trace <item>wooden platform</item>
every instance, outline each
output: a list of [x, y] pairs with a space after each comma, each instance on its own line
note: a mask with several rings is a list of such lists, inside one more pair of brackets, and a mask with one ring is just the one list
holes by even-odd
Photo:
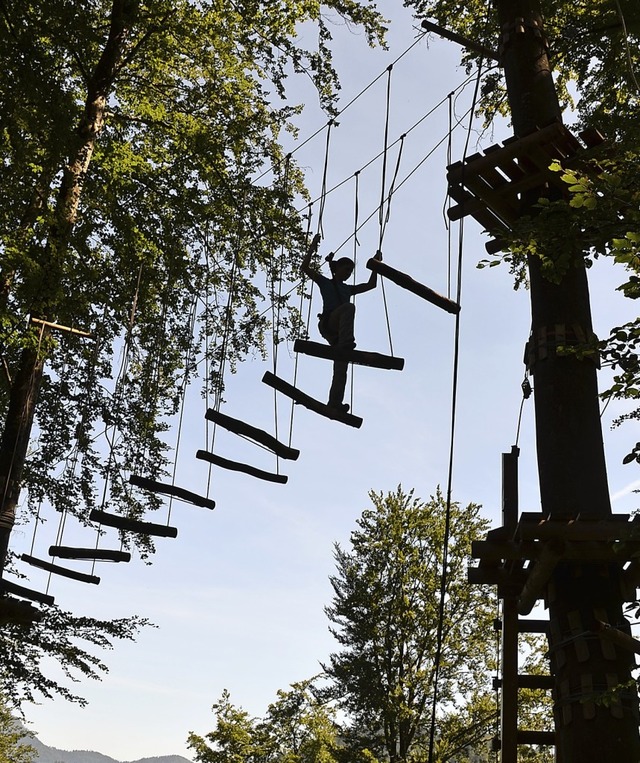
[[501, 248], [499, 238], [508, 231], [521, 214], [520, 201], [523, 193], [537, 188], [552, 187], [565, 197], [569, 196], [568, 186], [561, 178], [562, 173], [551, 171], [549, 167], [553, 161], [560, 161], [565, 168], [576, 167], [590, 158], [587, 152], [605, 142], [603, 136], [595, 130], [584, 130], [577, 139], [560, 121], [555, 123], [522, 138], [511, 138], [466, 158], [464, 162], [457, 162], [447, 167], [448, 195], [457, 203], [448, 210], [449, 219], [456, 220], [470, 214], [493, 236], [499, 240], [487, 245], [487, 250], [495, 252]]
[[166, 525], [158, 524], [145, 521], [128, 518], [120, 515], [116, 515], [100, 510], [95, 509], [90, 512], [89, 520], [93, 522], [128, 532], [136, 533], [161, 537], [176, 538], [178, 533], [177, 528]]
[[70, 559], [118, 562], [129, 562], [131, 559], [131, 553], [117, 550], [86, 548], [59, 546], [53, 546], [49, 547], [49, 556]]
[[300, 451], [287, 446], [277, 440], [276, 438], [264, 431], [246, 423], [238, 419], [233, 418], [213, 409], [208, 409], [205, 415], [206, 419], [215, 423], [234, 433], [248, 438], [264, 446], [282, 458], [290, 460], [297, 460], [300, 454]]
[[61, 576], [83, 582], [96, 585], [100, 583], [100, 577], [84, 573], [61, 566], [26, 554], [21, 554], [21, 560], [30, 565]]
[[299, 339], [294, 342], [294, 351], [311, 356], [335, 361], [340, 360], [350, 363], [389, 370], [403, 370], [405, 359], [373, 352], [360, 351], [355, 349], [346, 351], [321, 343]]
[[287, 476], [264, 471], [247, 464], [230, 460], [204, 450], [198, 450], [196, 454], [196, 458], [206, 461], [216, 466], [230, 470], [245, 473], [256, 478], [275, 483], [284, 484], [289, 480]]
[[208, 498], [180, 487], [151, 479], [134, 475], [129, 476], [129, 483], [142, 489], [168, 495], [193, 504], [199, 507], [207, 508], [213, 510], [216, 504], [214, 500]]
[[454, 301], [439, 294], [425, 285], [418, 282], [406, 274], [389, 266], [385, 263], [372, 257], [367, 263], [367, 268], [392, 281], [401, 287], [428, 301], [438, 307], [452, 314], [457, 314], [460, 310], [460, 305]]
[[318, 414], [359, 429], [363, 422], [362, 418], [346, 413], [322, 403], [302, 392], [292, 385], [281, 379], [270, 372], [266, 372], [262, 379], [264, 383], [289, 397], [297, 403], [302, 405]]

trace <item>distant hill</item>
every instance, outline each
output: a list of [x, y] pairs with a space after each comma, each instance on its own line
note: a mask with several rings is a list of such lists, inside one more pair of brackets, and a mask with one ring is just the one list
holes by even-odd
[[31, 739], [24, 739], [38, 752], [38, 757], [35, 759], [37, 763], [191, 763], [189, 760], [181, 756], [173, 755], [154, 757], [147, 757], [133, 761], [124, 762], [115, 760], [113, 758], [94, 751], [68, 751], [59, 749], [45, 745], [36, 738]]

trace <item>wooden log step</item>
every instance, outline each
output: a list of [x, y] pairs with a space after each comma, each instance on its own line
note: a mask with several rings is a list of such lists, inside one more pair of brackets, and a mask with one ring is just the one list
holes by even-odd
[[326, 344], [298, 339], [294, 343], [294, 351], [320, 358], [331, 360], [342, 360], [350, 363], [389, 370], [402, 370], [404, 366], [404, 359], [398, 357], [385, 355], [380, 353], [355, 350], [344, 350]]
[[518, 730], [516, 734], [516, 740], [518, 745], [532, 745], [555, 746], [555, 732], [549, 731]]
[[196, 454], [196, 458], [206, 461], [214, 465], [230, 470], [245, 473], [260, 479], [267, 481], [281, 484], [285, 484], [288, 480], [287, 476], [268, 472], [258, 469], [250, 465], [226, 459], [204, 450], [198, 450]]
[[205, 415], [206, 419], [215, 423], [236, 434], [247, 437], [263, 445], [282, 458], [296, 461], [300, 454], [299, 450], [288, 447], [266, 432], [237, 419], [233, 418], [213, 409], [208, 409]]
[[89, 520], [100, 524], [125, 531], [161, 537], [176, 538], [178, 533], [177, 528], [166, 525], [158, 524], [117, 515], [111, 514], [101, 510], [94, 509], [90, 513]]
[[53, 596], [36, 591], [6, 580], [0, 578], [0, 591], [11, 594], [47, 605], [52, 605], [55, 601]]
[[321, 415], [359, 429], [363, 422], [362, 418], [331, 407], [316, 400], [270, 372], [266, 372], [262, 378], [262, 382], [291, 398], [297, 403]]
[[425, 299], [440, 308], [452, 314], [457, 314], [460, 310], [460, 305], [453, 301], [437, 293], [428, 287], [416, 281], [409, 276], [391, 267], [385, 263], [373, 258], [367, 262], [367, 268], [391, 280], [398, 285]]
[[84, 573], [61, 566], [26, 554], [22, 554], [20, 559], [30, 565], [64, 577], [87, 583], [96, 585], [100, 583], [100, 577]]
[[131, 553], [116, 550], [60, 546], [52, 545], [49, 549], [49, 556], [70, 559], [77, 559], [118, 562], [129, 562], [131, 559]]
[[151, 479], [135, 475], [129, 476], [129, 483], [139, 488], [168, 495], [193, 504], [197, 506], [213, 510], [216, 504], [214, 500], [200, 495], [180, 487]]

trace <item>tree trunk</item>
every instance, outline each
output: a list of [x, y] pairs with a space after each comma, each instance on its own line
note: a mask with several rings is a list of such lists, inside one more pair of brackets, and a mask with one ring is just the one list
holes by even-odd
[[[555, 343], [558, 331], [579, 342], [591, 339], [592, 327], [587, 278], [583, 258], [577, 258], [557, 285], [544, 277], [539, 257], [531, 257], [529, 263], [532, 316], [532, 338], [529, 355], [531, 371], [534, 379], [537, 452], [542, 511], [553, 519], [605, 519], [611, 512], [599, 410], [596, 364], [591, 356], [557, 354]], [[604, 655], [599, 640], [580, 637], [594, 628], [598, 612], [618, 627], [624, 621], [618, 567], [564, 562], [557, 567], [547, 592], [551, 624], [550, 651], [555, 681], [557, 759], [558, 763], [600, 763], [606, 759], [620, 763], [637, 763], [640, 757], [637, 721], [637, 694], [631, 678], [632, 658], [618, 651]], [[498, 0], [497, 8], [502, 31], [502, 53], [515, 134], [520, 137], [561, 117], [547, 55], [539, 3], [535, 0]], [[631, 684], [623, 693], [623, 703], [607, 702], [606, 688]], [[523, 202], [524, 212], [536, 201], [542, 190], [538, 189]]]

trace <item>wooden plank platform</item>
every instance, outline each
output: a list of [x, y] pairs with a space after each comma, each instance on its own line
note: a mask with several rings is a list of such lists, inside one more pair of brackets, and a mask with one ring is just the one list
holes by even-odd
[[294, 343], [294, 351], [311, 356], [334, 361], [341, 361], [388, 370], [403, 370], [405, 359], [373, 352], [360, 351], [355, 349], [346, 351], [326, 344], [306, 340], [298, 339]]
[[0, 579], [0, 592], [11, 594], [47, 605], [53, 605], [55, 600], [53, 596], [36, 591], [4, 579]]
[[359, 429], [363, 422], [363, 418], [346, 413], [322, 403], [312, 398], [270, 372], [266, 372], [262, 378], [262, 382], [291, 398], [297, 403], [321, 415]]
[[118, 515], [111, 514], [101, 510], [94, 509], [90, 513], [89, 519], [102, 525], [130, 532], [161, 537], [176, 538], [178, 533], [177, 528], [166, 525], [158, 524], [140, 520], [133, 519]]
[[86, 548], [59, 546], [54, 545], [49, 547], [49, 556], [70, 559], [118, 562], [129, 562], [131, 559], [131, 553], [117, 550]]
[[96, 585], [100, 583], [100, 577], [84, 573], [61, 566], [26, 554], [21, 554], [21, 560], [30, 565], [61, 576], [87, 583]]
[[264, 471], [249, 465], [223, 458], [217, 455], [204, 450], [198, 450], [196, 454], [196, 458], [206, 461], [214, 465], [230, 470], [244, 473], [266, 481], [282, 484], [286, 484], [288, 480], [287, 476]]
[[290, 460], [297, 460], [300, 454], [299, 450], [289, 447], [278, 441], [275, 437], [260, 429], [246, 423], [238, 419], [233, 418], [213, 409], [208, 409], [205, 415], [206, 419], [215, 423], [236, 434], [247, 437], [263, 445], [282, 458]]
[[415, 294], [451, 314], [458, 314], [460, 310], [460, 305], [454, 301], [436, 292], [425, 285], [418, 282], [406, 274], [375, 258], [370, 258], [367, 263], [367, 268], [392, 281], [401, 287]]
[[519, 218], [522, 193], [550, 185], [565, 197], [569, 196], [568, 185], [561, 179], [562, 173], [550, 171], [549, 167], [554, 160], [560, 162], [564, 168], [572, 168], [594, 161], [588, 153], [604, 143], [604, 138], [595, 130], [588, 130], [580, 133], [580, 141], [561, 122], [555, 122], [522, 138], [511, 138], [488, 148], [484, 151], [452, 164], [447, 169], [450, 197], [457, 203], [448, 210], [449, 219], [455, 220], [468, 215], [472, 216], [493, 236], [498, 238]]
[[142, 489], [168, 495], [193, 504], [199, 507], [207, 508], [213, 510], [215, 507], [215, 501], [180, 487], [132, 474], [129, 478], [129, 483]]

